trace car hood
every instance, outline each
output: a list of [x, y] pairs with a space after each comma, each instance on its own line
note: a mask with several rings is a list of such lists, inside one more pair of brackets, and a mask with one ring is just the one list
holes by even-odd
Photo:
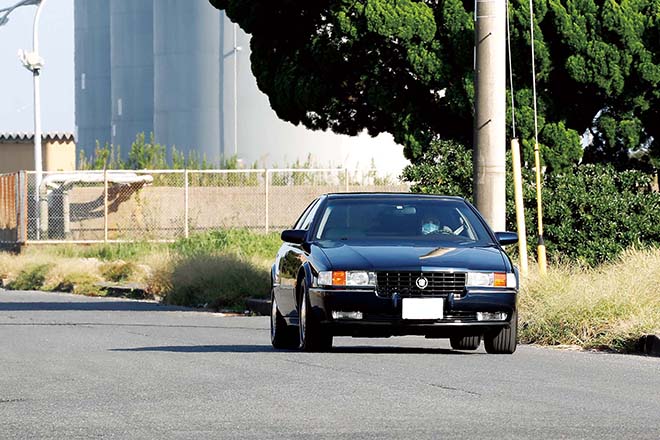
[[390, 245], [348, 244], [336, 242], [317, 245], [327, 257], [332, 269], [375, 270], [428, 271], [443, 269], [484, 271], [508, 271], [508, 261], [501, 250], [495, 246], [485, 247], [438, 247], [419, 245]]

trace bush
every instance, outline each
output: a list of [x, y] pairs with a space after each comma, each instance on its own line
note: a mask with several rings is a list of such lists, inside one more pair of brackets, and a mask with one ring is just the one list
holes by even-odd
[[49, 290], [59, 292], [66, 292], [79, 295], [92, 296], [104, 296], [104, 291], [97, 284], [99, 280], [93, 275], [86, 273], [79, 273], [73, 272], [64, 275], [57, 285], [51, 287], [45, 286], [45, 290]]
[[8, 284], [6, 288], [13, 290], [40, 290], [44, 285], [46, 277], [51, 265], [47, 264], [31, 265], [20, 271], [16, 279]]
[[[544, 201], [545, 234], [549, 242], [547, 246], [549, 251], [592, 265], [615, 259], [622, 251], [633, 246], [642, 247], [660, 243], [660, 194], [649, 191], [651, 177], [639, 171], [629, 171], [617, 172], [611, 166], [597, 165], [582, 165], [574, 169], [572, 173], [548, 176], [543, 193]], [[535, 206], [529, 210], [531, 217], [536, 215]]]
[[170, 291], [164, 296], [164, 302], [168, 304], [187, 306], [206, 307], [216, 310], [223, 309], [230, 309], [245, 310], [245, 299], [249, 297], [267, 297], [270, 290], [270, 277], [268, 271], [247, 259], [234, 254], [214, 255], [204, 255], [198, 254], [177, 259], [172, 264], [169, 277], [171, 285], [165, 288]]
[[119, 282], [128, 280], [135, 270], [135, 264], [131, 262], [127, 262], [120, 260], [117, 261], [109, 262], [102, 265], [100, 269], [101, 273], [105, 279], [114, 282]]
[[[544, 238], [549, 257], [556, 261], [564, 256], [591, 266], [614, 259], [624, 250], [632, 246], [643, 247], [660, 243], [660, 194], [650, 190], [651, 176], [640, 171], [633, 170], [620, 172], [607, 165], [579, 165], [564, 173], [545, 174], [542, 193], [543, 203]], [[472, 196], [472, 152], [465, 147], [452, 141], [439, 141], [415, 163], [405, 168], [402, 178], [413, 183], [411, 191], [463, 196], [470, 200]], [[535, 246], [537, 240], [535, 180], [531, 170], [524, 170], [523, 187], [528, 244]], [[507, 183], [507, 228], [515, 230], [515, 207], [513, 201], [512, 176], [509, 168]]]

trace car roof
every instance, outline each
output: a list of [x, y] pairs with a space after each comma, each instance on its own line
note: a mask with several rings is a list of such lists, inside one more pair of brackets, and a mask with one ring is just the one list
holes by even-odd
[[405, 197], [403, 198], [423, 199], [428, 198], [444, 200], [461, 201], [465, 201], [464, 197], [442, 195], [426, 194], [403, 192], [349, 192], [347, 193], [331, 193], [325, 194], [328, 199], [339, 199], [362, 198], [386, 198], [384, 199], [392, 198], [392, 199]]

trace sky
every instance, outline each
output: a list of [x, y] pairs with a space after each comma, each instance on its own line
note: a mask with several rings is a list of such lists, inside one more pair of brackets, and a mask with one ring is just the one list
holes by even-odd
[[[41, 73], [41, 88], [42, 126], [43, 132], [74, 132], [74, 33], [73, 0], [45, 0], [42, 11], [39, 33], [40, 56], [46, 61]], [[9, 22], [0, 28], [0, 133], [15, 132], [34, 132], [34, 126], [32, 74], [22, 66], [17, 55], [19, 49], [32, 51], [32, 41], [33, 25], [36, 6], [23, 6], [13, 11], [9, 16]], [[19, 0], [0, 0], [0, 9], [14, 5]]]

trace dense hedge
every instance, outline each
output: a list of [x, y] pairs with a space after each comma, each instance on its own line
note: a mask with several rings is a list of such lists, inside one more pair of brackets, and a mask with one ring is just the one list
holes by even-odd
[[[625, 249], [633, 246], [642, 247], [660, 244], [660, 194], [651, 190], [651, 176], [640, 171], [631, 170], [620, 172], [607, 165], [579, 165], [565, 172], [545, 175], [543, 183], [544, 237], [550, 258], [557, 259], [566, 257], [592, 266], [615, 258]], [[465, 147], [452, 141], [441, 141], [434, 144], [424, 157], [404, 169], [402, 178], [413, 183], [412, 190], [418, 192], [460, 195], [472, 200], [472, 153]], [[533, 175], [531, 167], [524, 170], [524, 195], [529, 246], [536, 246], [536, 200]], [[515, 214], [511, 173], [508, 168], [507, 191], [507, 224], [509, 229], [515, 230]]]

